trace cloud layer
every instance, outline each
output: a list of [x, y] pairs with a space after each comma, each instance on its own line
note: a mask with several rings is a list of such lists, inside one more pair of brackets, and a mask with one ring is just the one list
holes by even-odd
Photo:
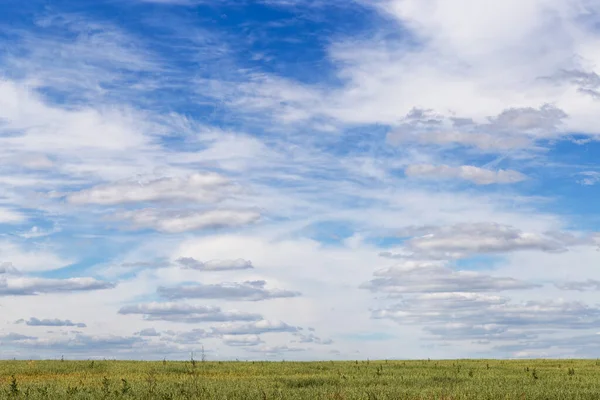
[[600, 97], [600, 7], [587, 0], [515, 0], [484, 2], [474, 0], [280, 1], [239, 2], [167, 1], [57, 4], [50, 9], [40, 0], [31, 0], [24, 10], [0, 4], [0, 277], [0, 344], [5, 357], [104, 357], [150, 359], [184, 358], [203, 350], [210, 359], [291, 359], [422, 358], [424, 349], [431, 358], [559, 356], [600, 356], [594, 336], [600, 322], [594, 296], [600, 287], [597, 267], [599, 235], [598, 104]]

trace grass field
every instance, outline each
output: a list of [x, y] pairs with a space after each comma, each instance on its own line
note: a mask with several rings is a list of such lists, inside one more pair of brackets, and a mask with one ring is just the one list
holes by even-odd
[[516, 361], [482, 360], [426, 361], [405, 361], [312, 362], [308, 363], [283, 362], [148, 362], [96, 361], [0, 361], [0, 398], [5, 399], [366, 399], [600, 399], [600, 362], [593, 360], [522, 360]]

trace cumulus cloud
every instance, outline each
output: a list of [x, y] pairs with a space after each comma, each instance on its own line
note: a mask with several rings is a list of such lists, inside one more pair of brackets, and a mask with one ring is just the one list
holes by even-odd
[[172, 287], [162, 287], [157, 288], [158, 294], [169, 299], [199, 298], [208, 299], [217, 299], [247, 301], [259, 301], [278, 298], [289, 298], [301, 296], [300, 292], [278, 289], [271, 289], [266, 287], [267, 282], [262, 280], [258, 281], [248, 281], [240, 283], [205, 284], [187, 285]]
[[0, 342], [8, 342], [8, 344], [16, 345], [22, 348], [26, 348], [39, 351], [46, 351], [50, 350], [54, 352], [80, 354], [85, 353], [89, 355], [105, 356], [106, 353], [98, 353], [109, 351], [127, 351], [140, 348], [145, 342], [142, 338], [134, 336], [119, 336], [115, 335], [103, 336], [89, 335], [79, 334], [56, 337], [34, 337], [11, 333], [0, 337]]
[[0, 264], [0, 275], [4, 274], [8, 275], [8, 274], [12, 275], [16, 275], [19, 273], [12, 263], [8, 262], [3, 262], [1, 263]]
[[194, 330], [183, 332], [176, 332], [168, 338], [162, 338], [163, 341], [169, 341], [174, 343], [183, 344], [200, 344], [204, 339], [208, 339], [213, 338], [218, 336], [211, 332], [203, 329], [192, 329]]
[[88, 326], [84, 323], [75, 323], [70, 320], [50, 319], [40, 319], [32, 317], [28, 320], [24, 320], [22, 319], [15, 322], [18, 323], [24, 323], [29, 326], [55, 327], [73, 327], [84, 328]]
[[373, 292], [380, 292], [396, 296], [405, 293], [436, 292], [483, 292], [530, 289], [540, 286], [508, 277], [498, 277], [471, 271], [456, 271], [444, 265], [429, 262], [419, 263], [408, 262], [397, 266], [381, 270], [375, 272], [376, 278], [360, 286]]
[[532, 145], [532, 140], [527, 137], [521, 137], [513, 135], [503, 136], [499, 136], [491, 133], [473, 132], [463, 132], [455, 130], [455, 128], [449, 128], [443, 131], [429, 130], [416, 134], [414, 129], [411, 125], [398, 128], [388, 135], [388, 141], [394, 145], [399, 145], [403, 143], [415, 143], [425, 145], [454, 146], [461, 145], [459, 146], [473, 147], [488, 152], [505, 152], [511, 150], [523, 149]]
[[445, 165], [438, 166], [426, 164], [420, 164], [418, 165], [409, 165], [405, 170], [406, 176], [413, 178], [440, 179], [461, 179], [469, 181], [479, 185], [500, 184], [508, 184], [520, 182], [528, 178], [524, 175], [514, 170], [501, 170], [495, 171], [467, 165], [466, 166], [452, 167]]
[[[574, 226], [565, 213], [552, 216], [538, 196], [505, 196], [482, 186], [472, 193], [412, 190], [421, 183], [404, 179], [395, 172], [407, 167], [407, 176], [466, 180], [480, 185], [509, 184], [526, 178], [515, 170], [498, 170], [487, 151], [521, 171], [525, 155], [528, 167], [556, 165], [556, 152], [534, 152], [573, 132], [597, 135], [598, 76], [597, 23], [600, 8], [592, 1], [532, 0], [482, 1], [474, 0], [361, 0], [344, 3], [345, 13], [358, 2], [385, 15], [386, 23], [376, 23], [373, 12], [351, 12], [360, 31], [347, 30], [317, 41], [328, 44], [321, 59], [308, 64], [328, 66], [312, 85], [282, 63], [277, 74], [260, 69], [278, 52], [255, 43], [243, 49], [244, 58], [232, 47], [172, 14], [159, 35], [136, 32], [86, 20], [82, 15], [50, 15], [32, 3], [33, 24], [17, 17], [0, 64], [9, 79], [0, 81], [0, 224], [20, 223], [27, 219], [60, 218], [66, 232], [36, 243], [41, 231], [25, 232], [18, 239], [34, 246], [56, 245], [68, 254], [87, 254], [81, 262], [101, 256], [96, 272], [119, 260], [138, 260], [142, 257], [167, 256], [164, 263], [131, 262], [123, 266], [157, 268], [128, 274], [121, 290], [110, 291], [112, 307], [93, 307], [107, 300], [100, 293], [78, 296], [77, 306], [96, 311], [101, 321], [121, 306], [118, 322], [140, 324], [194, 323], [240, 321], [249, 323], [225, 325], [234, 335], [201, 329], [171, 335], [137, 327], [135, 336], [46, 338], [5, 335], [5, 340], [21, 343], [27, 354], [56, 354], [65, 349], [85, 356], [188, 349], [210, 340], [251, 348], [259, 357], [304, 349], [284, 346], [263, 343], [256, 331], [289, 328], [261, 323], [260, 314], [226, 311], [217, 307], [171, 303], [130, 304], [161, 284], [157, 293], [169, 299], [194, 298], [227, 301], [256, 301], [300, 296], [300, 292], [268, 288], [264, 282], [220, 283], [189, 280], [220, 275], [203, 271], [246, 270], [254, 263], [267, 266], [274, 279], [293, 283], [310, 298], [289, 301], [290, 309], [277, 302], [253, 303], [251, 310], [286, 320], [286, 313], [321, 324], [381, 331], [382, 321], [365, 321], [368, 291], [352, 291], [385, 261], [374, 256], [389, 247], [371, 236], [409, 221], [442, 224], [397, 239], [402, 254], [388, 254], [403, 263], [377, 273], [364, 287], [399, 304], [374, 311], [374, 316], [421, 326], [432, 336], [452, 340], [532, 340], [541, 327], [595, 327], [595, 309], [572, 303], [516, 303], [496, 293], [538, 287], [520, 278], [535, 261], [520, 264], [522, 275], [504, 276], [503, 270], [477, 273], [457, 270], [451, 261], [480, 254], [504, 254], [508, 265], [515, 251], [559, 253], [591, 241], [574, 234], [543, 231], [549, 226]], [[34, 278], [27, 272], [69, 265], [41, 250], [27, 262], [9, 256], [0, 243], [2, 260], [11, 260], [24, 274], [0, 266], [0, 292], [45, 293], [111, 284], [91, 280]], [[124, 227], [168, 233], [207, 233], [208, 229], [245, 227], [260, 219], [264, 209], [270, 223], [255, 227], [230, 248], [219, 237], [204, 250], [178, 243], [180, 236], [162, 238], [155, 232], [116, 233], [103, 230], [98, 216], [114, 216]], [[255, 245], [257, 236], [286, 240], [281, 252]], [[321, 7], [317, 17], [339, 21], [326, 0], [300, 2]], [[572, 281], [557, 284], [564, 290], [597, 289], [596, 281]], [[301, 332], [285, 332], [299, 343], [326, 344], [327, 340]], [[229, 178], [208, 170], [235, 172], [235, 180], [252, 185], [252, 193], [240, 193]], [[259, 37], [272, 37], [271, 22], [248, 21]], [[405, 325], [393, 335], [406, 338], [406, 357], [415, 348]], [[535, 174], [546, 188], [553, 188], [554, 172]], [[242, 133], [199, 128], [200, 123], [247, 130]], [[168, 8], [136, 4], [148, 16]], [[152, 171], [161, 179], [121, 180]], [[269, 0], [264, 3], [301, 7], [296, 0]], [[149, 0], [170, 4], [211, 2], [190, 0]], [[466, 221], [502, 221], [498, 224], [453, 224]], [[252, 60], [252, 69], [229, 60]], [[201, 64], [201, 73], [181, 67]], [[545, 291], [536, 291], [535, 299], [547, 297]], [[86, 206], [72, 213], [71, 204]], [[584, 173], [582, 184], [595, 177]], [[584, 276], [584, 266], [572, 276]], [[326, 129], [340, 134], [322, 136]], [[348, 296], [334, 300], [341, 290]], [[38, 304], [52, 311], [54, 304]]]
[[247, 210], [219, 209], [204, 211], [169, 211], [154, 209], [142, 209], [132, 211], [122, 212], [116, 216], [120, 219], [126, 220], [132, 223], [134, 227], [139, 229], [146, 228], [153, 229], [165, 233], [179, 233], [198, 230], [236, 227], [250, 224], [259, 220], [260, 216], [259, 212]]
[[145, 337], [157, 337], [162, 335], [158, 332], [157, 332], [155, 328], [147, 328], [135, 333], [137, 335]]
[[547, 134], [555, 132], [568, 116], [564, 111], [550, 104], [546, 104], [537, 109], [532, 107], [514, 108], [510, 108], [503, 111], [496, 117], [490, 119], [489, 125], [493, 130], [500, 131], [515, 131], [532, 133], [536, 136], [547, 136]]
[[388, 134], [387, 139], [391, 144], [412, 143], [425, 145], [473, 147], [486, 152], [506, 152], [532, 147], [537, 138], [551, 136], [557, 132], [563, 121], [568, 116], [565, 112], [551, 105], [544, 105], [537, 109], [529, 107], [521, 108], [509, 108], [504, 110], [496, 116], [488, 117], [486, 122], [478, 123], [469, 118], [445, 117], [431, 114], [429, 110], [412, 109], [406, 116], [403, 122]]
[[198, 270], [209, 271], [241, 270], [254, 268], [251, 261], [242, 259], [222, 260], [212, 260], [204, 262], [198, 260], [192, 257], [180, 257], [175, 261], [179, 264], [187, 268]]
[[448, 226], [436, 227], [424, 227], [408, 228], [403, 231], [403, 235], [420, 235], [407, 240], [405, 248], [423, 257], [429, 255], [435, 258], [461, 258], [468, 255], [477, 254], [501, 253], [524, 250], [535, 250], [553, 253], [566, 252], [570, 246], [581, 245], [593, 245], [594, 241], [593, 236], [576, 236], [572, 234], [563, 232], [546, 232], [542, 233], [526, 232], [511, 226], [494, 223], [462, 223]]
[[3, 343], [18, 342], [32, 341], [37, 339], [37, 337], [29, 336], [16, 333], [9, 333], [4, 335], [0, 335], [0, 343], [5, 342]]
[[296, 332], [292, 334], [299, 339], [296, 340], [292, 342], [303, 343], [310, 343], [324, 345], [329, 345], [333, 344], [333, 340], [331, 339], [323, 339], [315, 335], [314, 333], [304, 334], [300, 332]]
[[588, 358], [592, 357], [596, 358], [600, 356], [600, 336], [597, 332], [592, 334], [557, 336], [542, 338], [527, 338], [523, 340], [498, 345], [494, 346], [494, 350], [504, 353], [508, 352], [519, 358], [546, 357], [575, 357]]
[[172, 177], [162, 178], [146, 181], [139, 180], [133, 181], [126, 181], [101, 185], [69, 194], [66, 199], [72, 204], [90, 204], [109, 205], [163, 201], [188, 201], [204, 203], [213, 203], [222, 199], [227, 193], [232, 191], [232, 184], [227, 178], [219, 174], [210, 172], [196, 173], [186, 177]]
[[400, 323], [424, 324], [427, 332], [442, 340], [510, 340], [521, 339], [564, 329], [590, 329], [600, 327], [600, 309], [578, 302], [554, 301], [543, 301], [511, 302], [506, 298], [470, 293], [445, 293], [443, 294], [425, 294], [406, 300], [391, 307], [373, 310], [373, 317], [393, 320]]
[[556, 287], [562, 290], [577, 291], [581, 291], [592, 290], [596, 291], [600, 290], [600, 281], [592, 279], [588, 279], [583, 281], [572, 281], [560, 282], [555, 284]]
[[212, 328], [212, 331], [217, 334], [226, 335], [257, 335], [267, 333], [296, 332], [300, 329], [280, 321], [261, 320], [256, 322], [245, 324], [224, 324], [220, 326]]
[[0, 296], [16, 296], [35, 295], [47, 293], [61, 293], [83, 291], [90, 291], [115, 288], [115, 284], [87, 277], [83, 278], [53, 279], [40, 278], [20, 276], [0, 276]]
[[260, 314], [241, 312], [236, 310], [226, 311], [222, 311], [219, 307], [211, 306], [204, 306], [176, 303], [157, 303], [152, 303], [124, 306], [119, 310], [119, 314], [127, 315], [132, 314], [142, 315], [145, 320], [155, 321], [158, 320], [174, 322], [192, 323], [230, 321], [257, 321], [262, 319]]

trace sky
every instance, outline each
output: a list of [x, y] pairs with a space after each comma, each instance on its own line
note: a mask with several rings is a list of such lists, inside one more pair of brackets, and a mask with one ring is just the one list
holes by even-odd
[[0, 358], [180, 360], [205, 354], [207, 360], [332, 360], [462, 358], [600, 357], [600, 162], [600, 2], [587, 0], [84, 0], [4, 0], [0, 6]]

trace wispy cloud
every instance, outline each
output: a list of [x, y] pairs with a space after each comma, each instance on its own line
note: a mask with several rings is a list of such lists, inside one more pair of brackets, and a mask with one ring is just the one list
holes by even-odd
[[158, 292], [160, 295], [170, 299], [190, 299], [194, 298], [217, 299], [239, 300], [250, 301], [259, 301], [278, 298], [288, 298], [300, 296], [300, 292], [280, 289], [272, 289], [266, 287], [267, 281], [247, 281], [240, 283], [227, 283], [211, 285], [198, 284], [175, 287], [159, 287]]
[[472, 166], [466, 166], [452, 167], [445, 165], [435, 166], [433, 165], [421, 164], [419, 165], [410, 165], [405, 169], [405, 173], [408, 177], [430, 179], [461, 179], [469, 181], [479, 185], [500, 184], [508, 184], [520, 182], [528, 178], [524, 175], [514, 170], [502, 170], [494, 171]]
[[280, 0], [243, 1], [129, 0], [96, 5], [62, 3], [49, 10], [38, 0], [32, 0], [26, 10], [0, 6], [0, 226], [0, 294], [4, 320], [14, 328], [0, 337], [3, 347], [17, 356], [64, 354], [84, 358], [105, 355], [108, 349], [119, 358], [185, 357], [203, 345], [214, 358], [348, 358], [364, 350], [369, 358], [387, 358], [391, 352], [379, 333], [402, 339], [397, 351], [404, 357], [419, 357], [424, 340], [458, 341], [460, 346], [431, 349], [433, 356], [572, 354], [599, 350], [584, 342], [598, 326], [598, 310], [591, 305], [600, 275], [596, 272], [598, 235], [596, 196], [597, 110], [600, 85], [597, 48], [600, 8], [591, 2], [549, 0], [482, 2], [395, 0], [366, 1]]
[[75, 323], [69, 320], [53, 319], [40, 319], [32, 317], [28, 320], [24, 320], [22, 319], [15, 322], [18, 323], [24, 323], [28, 326], [53, 327], [72, 327], [85, 328], [87, 325], [84, 323]]
[[256, 321], [263, 318], [258, 314], [248, 313], [237, 311], [222, 311], [219, 307], [209, 306], [201, 306], [177, 303], [148, 303], [122, 307], [118, 312], [123, 315], [136, 314], [143, 315], [145, 320], [159, 320], [177, 322], [193, 323], [225, 321]]

